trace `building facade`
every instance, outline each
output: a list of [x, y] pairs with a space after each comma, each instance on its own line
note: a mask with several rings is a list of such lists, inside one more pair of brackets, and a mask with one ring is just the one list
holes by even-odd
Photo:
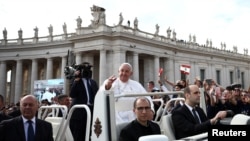
[[[132, 79], [136, 80], [146, 87], [147, 82], [152, 80], [157, 84], [159, 68], [163, 68], [162, 80], [165, 75], [170, 81], [174, 82], [181, 79], [189, 79], [189, 83], [193, 83], [195, 78], [199, 76], [202, 80], [206, 78], [211, 78], [218, 82], [221, 86], [227, 86], [233, 83], [241, 83], [244, 89], [248, 89], [250, 85], [250, 58], [246, 50], [243, 54], [237, 53], [237, 48], [233, 51], [227, 50], [222, 46], [220, 49], [213, 47], [211, 42], [204, 45], [197, 44], [195, 38], [189, 40], [188, 42], [177, 38], [175, 31], [168, 30], [166, 36], [158, 35], [157, 30], [154, 34], [139, 30], [137, 26], [135, 28], [128, 25], [119, 24], [115, 26], [110, 26], [106, 25], [105, 16], [105, 9], [93, 6], [92, 12], [94, 13], [92, 23], [87, 27], [83, 27], [78, 22], [75, 33], [67, 33], [65, 28], [61, 35], [54, 35], [51, 33], [45, 37], [39, 37], [35, 35], [34, 37], [25, 39], [20, 35], [18, 39], [8, 39], [4, 37], [1, 41], [0, 48], [0, 93], [6, 97], [6, 101], [10, 103], [14, 103], [18, 102], [21, 96], [25, 94], [30, 94], [34, 93], [34, 81], [39, 80], [56, 79], [61, 78], [65, 80], [64, 89], [64, 93], [68, 95], [69, 89], [69, 81], [65, 77], [64, 70], [67, 65], [78, 64], [84, 62], [88, 62], [93, 65], [93, 78], [101, 85], [105, 79], [114, 74], [118, 76], [118, 68], [121, 63], [128, 62], [133, 66], [133, 74]], [[191, 65], [190, 74], [185, 76], [180, 71], [180, 66], [184, 64]], [[69, 57], [68, 52], [73, 55]], [[10, 76], [10, 80], [6, 79]]]

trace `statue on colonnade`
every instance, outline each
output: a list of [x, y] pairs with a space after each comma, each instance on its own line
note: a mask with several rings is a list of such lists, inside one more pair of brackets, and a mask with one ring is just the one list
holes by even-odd
[[120, 19], [119, 17], [119, 21], [118, 25], [122, 25], [122, 23], [124, 19], [122, 13], [120, 13], [119, 15]]
[[38, 28], [36, 26], [34, 29], [34, 38], [38, 38]]
[[212, 46], [212, 40], [210, 38], [210, 42], [209, 43], [211, 48]]
[[210, 46], [209, 45], [209, 40], [207, 38], [206, 43], [206, 47]]
[[244, 55], [248, 55], [248, 49], [246, 48], [244, 48]]
[[65, 22], [64, 22], [63, 26], [63, 30], [64, 34], [67, 34], [67, 26]]
[[100, 25], [104, 25], [106, 24], [106, 20], [105, 9], [101, 7], [95, 5], [94, 4], [92, 8], [91, 6], [92, 15], [94, 19], [92, 20], [91, 21], [91, 25], [89, 26], [93, 27], [96, 27]]
[[78, 16], [77, 20], [76, 18], [77, 23], [77, 27], [78, 29], [81, 28], [82, 22], [82, 20], [80, 16]]
[[191, 44], [192, 41], [192, 37], [190, 33], [189, 35], [189, 41]]
[[233, 46], [233, 52], [236, 53], [238, 52], [238, 50], [237, 46]]
[[167, 30], [167, 38], [170, 39], [171, 33], [171, 31], [170, 26]]
[[49, 36], [53, 36], [53, 26], [50, 24], [49, 28], [48, 26]]
[[173, 28], [173, 32], [172, 35], [173, 33], [173, 38], [172, 38], [175, 42], [176, 40], [176, 33], [174, 29]]
[[158, 36], [159, 32], [159, 28], [160, 28], [158, 24], [155, 25], [156, 30], [154, 35], [157, 36]]
[[22, 39], [22, 36], [23, 32], [21, 28], [20, 29], [19, 31], [18, 29], [18, 35], [19, 39]]
[[7, 32], [6, 28], [4, 28], [3, 33], [3, 39], [6, 40], [7, 40]]
[[138, 30], [138, 21], [137, 16], [134, 20], [134, 29], [137, 30]]
[[196, 43], [196, 37], [197, 36], [193, 35], [193, 43]]

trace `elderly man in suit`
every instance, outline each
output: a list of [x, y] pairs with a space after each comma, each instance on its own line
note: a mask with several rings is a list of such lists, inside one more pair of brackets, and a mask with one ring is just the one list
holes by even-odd
[[0, 124], [0, 141], [53, 141], [53, 132], [51, 123], [45, 121], [37, 118], [36, 115], [39, 106], [36, 97], [33, 95], [27, 95], [22, 98], [21, 97], [20, 104], [21, 116], [16, 117], [9, 120], [2, 121]]
[[198, 134], [205, 132], [208, 132], [209, 128], [209, 126], [214, 125], [216, 124], [218, 120], [225, 118], [227, 115], [227, 111], [219, 111], [212, 119], [208, 119], [203, 109], [198, 106], [200, 102], [200, 91], [197, 85], [188, 85], [184, 90], [185, 100], [185, 104], [172, 112], [172, 119], [173, 123], [176, 133], [175, 132], [176, 139], [184, 138], [190, 136]]

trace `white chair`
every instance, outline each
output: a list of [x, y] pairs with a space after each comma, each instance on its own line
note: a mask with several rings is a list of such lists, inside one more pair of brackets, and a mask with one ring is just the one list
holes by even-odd
[[159, 124], [161, 129], [163, 133], [161, 133], [167, 136], [170, 141], [171, 139], [171, 141], [176, 139], [175, 136], [175, 132], [174, 127], [172, 121], [172, 115], [170, 114], [166, 115], [164, 115], [161, 120]]
[[242, 114], [236, 114], [232, 119], [230, 123], [230, 125], [250, 125], [250, 116], [249, 116]]
[[167, 136], [163, 135], [146, 135], [148, 136], [144, 136], [140, 137], [138, 141], [168, 141], [169, 140]]

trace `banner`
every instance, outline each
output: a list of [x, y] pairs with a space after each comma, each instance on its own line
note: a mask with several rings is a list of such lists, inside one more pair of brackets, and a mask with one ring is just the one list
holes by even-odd
[[189, 65], [181, 65], [180, 68], [181, 73], [188, 75], [190, 74], [190, 70], [191, 66]]
[[64, 94], [64, 79], [50, 79], [48, 80], [35, 80], [34, 83], [34, 94], [38, 100], [39, 101], [45, 100], [47, 99], [50, 103], [52, 98], [61, 94]]

